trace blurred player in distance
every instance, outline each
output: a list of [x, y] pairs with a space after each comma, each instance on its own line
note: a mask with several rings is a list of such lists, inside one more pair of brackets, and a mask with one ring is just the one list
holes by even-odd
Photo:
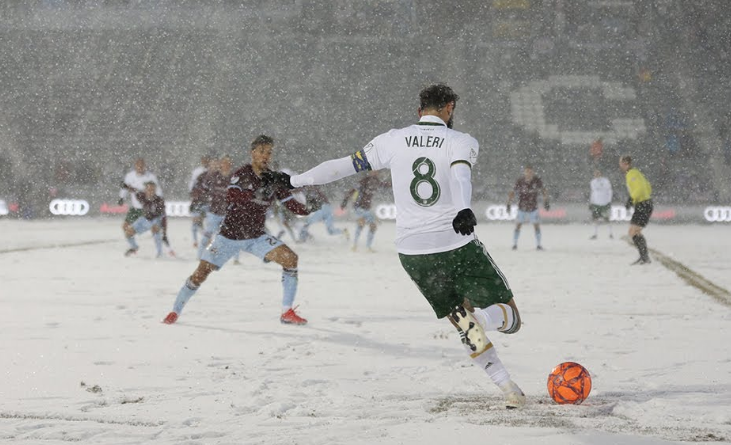
[[653, 210], [653, 203], [651, 198], [652, 190], [651, 185], [644, 175], [636, 168], [633, 166], [631, 156], [620, 156], [619, 165], [620, 170], [625, 174], [626, 184], [629, 196], [626, 207], [629, 210], [633, 205], [635, 209], [631, 219], [628, 234], [637, 248], [640, 256], [632, 265], [641, 265], [651, 263], [646, 240], [642, 232], [643, 228], [648, 224]]
[[513, 189], [509, 193], [507, 203], [507, 212], [511, 213], [511, 205], [516, 193], [518, 196], [518, 209], [515, 228], [513, 238], [513, 250], [517, 249], [518, 241], [522, 224], [527, 223], [532, 223], [535, 229], [536, 249], [543, 250], [541, 238], [540, 218], [538, 208], [538, 193], [542, 192], [544, 207], [546, 210], [550, 209], [548, 194], [540, 177], [536, 175], [531, 165], [524, 166], [524, 174], [517, 180]]
[[162, 197], [156, 195], [156, 189], [157, 185], [153, 181], [149, 181], [144, 184], [144, 191], [137, 190], [132, 187], [122, 184], [129, 192], [133, 194], [142, 205], [143, 214], [134, 221], [125, 231], [130, 248], [125, 252], [125, 256], [133, 255], [137, 253], [139, 247], [135, 239], [135, 235], [144, 233], [151, 229], [156, 249], [156, 257], [160, 258], [162, 255], [162, 220], [165, 215], [165, 202]]
[[368, 225], [369, 230], [366, 239], [366, 249], [370, 252], [374, 252], [372, 246], [378, 223], [376, 216], [372, 209], [372, 204], [373, 196], [378, 189], [391, 187], [390, 183], [381, 179], [378, 171], [373, 170], [368, 172], [362, 179], [360, 179], [357, 186], [347, 191], [340, 207], [345, 208], [352, 197], [354, 197], [353, 208], [357, 219], [352, 248], [353, 252], [357, 250], [359, 238], [365, 226]]
[[[206, 202], [208, 207], [205, 218], [204, 231], [202, 235], [198, 250], [198, 261], [202, 258], [203, 253], [219, 230], [226, 213], [227, 203], [227, 192], [232, 172], [232, 160], [227, 154], [218, 159], [212, 158], [210, 162], [208, 171], [199, 177], [196, 186]], [[239, 261], [239, 253], [237, 252], [233, 258], [236, 265]]]
[[276, 200], [282, 202], [294, 213], [306, 215], [307, 211], [304, 205], [293, 199], [291, 191], [284, 186], [267, 181], [263, 174], [268, 171], [274, 147], [274, 139], [265, 135], [260, 135], [253, 140], [250, 146], [251, 163], [240, 168], [231, 175], [227, 189], [227, 210], [218, 232], [214, 237], [209, 247], [204, 251], [198, 266], [181, 288], [174, 303], [173, 310], [162, 321], [168, 325], [176, 322], [186, 304], [212, 272], [221, 268], [230, 259], [242, 250], [255, 256], [267, 263], [272, 262], [279, 264], [282, 268], [283, 299], [280, 321], [285, 324], [305, 325], [308, 321], [297, 314], [293, 305], [298, 283], [298, 256], [282, 241], [266, 232], [265, 224], [267, 211]]
[[188, 185], [188, 190], [191, 195], [191, 200], [190, 211], [192, 218], [191, 228], [193, 243], [193, 247], [198, 247], [198, 232], [203, 230], [203, 224], [206, 213], [206, 207], [197, 202], [193, 195], [193, 190], [200, 176], [206, 172], [210, 168], [210, 164], [212, 159], [211, 155], [206, 154], [201, 157], [199, 165], [193, 169]]
[[325, 224], [328, 235], [344, 235], [347, 240], [349, 236], [347, 229], [343, 229], [335, 227], [334, 222], [333, 209], [328, 197], [319, 186], [307, 186], [302, 189], [306, 199], [306, 205], [311, 213], [307, 216], [299, 235], [301, 243], [313, 238], [309, 232], [309, 227], [313, 224], [321, 221]]
[[[130, 192], [130, 190], [143, 191], [147, 182], [152, 182], [156, 185], [155, 196], [163, 197], [162, 189], [156, 175], [147, 170], [145, 160], [139, 156], [135, 161], [134, 165], [134, 169], [127, 173], [124, 178], [120, 187], [119, 198], [119, 206], [123, 205], [127, 197], [129, 197], [130, 205], [124, 221], [122, 227], [126, 240], [127, 234], [133, 223], [144, 214], [143, 205], [139, 200], [135, 192]], [[165, 221], [160, 222], [163, 226], [163, 237], [165, 234]]]
[[396, 225], [397, 229], [396, 246], [402, 266], [430, 304], [438, 318], [448, 318], [457, 330], [470, 357], [505, 394], [507, 408], [516, 408], [525, 404], [525, 395], [513, 381], [497, 355], [496, 349], [486, 336], [485, 331], [497, 331], [508, 334], [516, 333], [522, 323], [510, 288], [504, 276], [474, 233], [476, 218], [471, 208], [471, 169], [477, 160], [479, 145], [469, 134], [451, 130], [458, 97], [448, 85], [437, 84], [424, 88], [420, 93], [419, 120], [416, 124], [379, 135], [351, 156], [327, 161], [299, 175], [291, 177], [276, 173], [269, 173], [289, 188], [324, 184], [364, 171], [390, 169], [394, 199], [397, 210]]
[[589, 207], [594, 227], [594, 233], [590, 239], [595, 240], [598, 236], [599, 225], [603, 223], [607, 225], [609, 233], [609, 239], [613, 238], [612, 227], [610, 221], [611, 205], [613, 192], [611, 183], [608, 178], [603, 175], [597, 168], [594, 172], [594, 177], [590, 182], [590, 190]]

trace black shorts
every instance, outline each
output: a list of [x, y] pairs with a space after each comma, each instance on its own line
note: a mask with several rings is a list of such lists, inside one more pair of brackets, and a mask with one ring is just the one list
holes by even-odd
[[653, 211], [653, 207], [652, 200], [646, 200], [635, 205], [635, 210], [632, 216], [631, 221], [631, 225], [636, 225], [641, 227], [645, 227], [648, 223], [650, 218]]

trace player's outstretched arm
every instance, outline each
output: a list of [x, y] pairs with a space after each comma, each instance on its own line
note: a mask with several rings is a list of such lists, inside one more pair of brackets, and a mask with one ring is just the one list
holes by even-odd
[[351, 156], [324, 162], [317, 166], [301, 174], [297, 175], [291, 177], [291, 184], [296, 188], [311, 185], [323, 185], [352, 175], [356, 173]]
[[452, 200], [458, 212], [454, 219], [452, 224], [455, 232], [464, 235], [468, 235], [472, 234], [477, 223], [476, 218], [471, 208], [471, 194], [472, 190], [471, 179], [471, 170], [470, 166], [459, 162], [451, 167], [450, 184], [452, 192]]

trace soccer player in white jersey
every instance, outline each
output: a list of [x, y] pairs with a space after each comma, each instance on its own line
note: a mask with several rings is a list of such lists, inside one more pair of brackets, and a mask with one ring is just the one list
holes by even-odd
[[132, 224], [140, 217], [144, 214], [143, 204], [138, 199], [135, 193], [130, 193], [129, 189], [140, 190], [145, 190], [145, 184], [152, 181], [156, 186], [155, 194], [160, 197], [163, 197], [162, 189], [156, 176], [151, 172], [146, 169], [146, 165], [144, 159], [140, 157], [135, 160], [134, 169], [126, 174], [120, 188], [119, 199], [118, 205], [123, 205], [125, 198], [130, 197], [130, 206], [122, 227], [126, 239], [128, 234], [132, 229]]
[[610, 222], [611, 203], [613, 192], [611, 183], [608, 178], [602, 175], [601, 170], [594, 170], [594, 177], [590, 182], [590, 200], [589, 207], [591, 212], [594, 225], [594, 235], [589, 239], [597, 239], [599, 225], [603, 222], [607, 224], [609, 232], [609, 239], [613, 238], [612, 228]]
[[280, 172], [267, 172], [270, 181], [293, 187], [325, 184], [360, 172], [387, 168], [391, 170], [393, 195], [397, 209], [397, 229], [396, 244], [401, 264], [433, 309], [438, 318], [448, 318], [459, 332], [462, 341], [475, 364], [484, 370], [505, 395], [507, 408], [518, 408], [525, 404], [525, 395], [511, 379], [485, 332], [494, 331], [510, 334], [517, 332], [522, 322], [510, 288], [504, 276], [474, 233], [476, 219], [471, 207], [471, 168], [475, 164], [479, 149], [478, 142], [468, 134], [452, 130], [453, 115], [458, 97], [451, 88], [443, 84], [435, 84], [420, 91], [419, 122], [405, 128], [392, 130], [376, 137], [362, 149], [349, 156], [325, 162], [306, 172], [291, 177]]

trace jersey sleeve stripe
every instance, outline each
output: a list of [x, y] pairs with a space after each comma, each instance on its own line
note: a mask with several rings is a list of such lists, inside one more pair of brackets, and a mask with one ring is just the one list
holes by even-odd
[[455, 160], [457, 161], [453, 161], [450, 165], [450, 167], [456, 165], [456, 164], [460, 164], [462, 163], [467, 165], [471, 168], [472, 168], [472, 164], [469, 162], [465, 160]]

